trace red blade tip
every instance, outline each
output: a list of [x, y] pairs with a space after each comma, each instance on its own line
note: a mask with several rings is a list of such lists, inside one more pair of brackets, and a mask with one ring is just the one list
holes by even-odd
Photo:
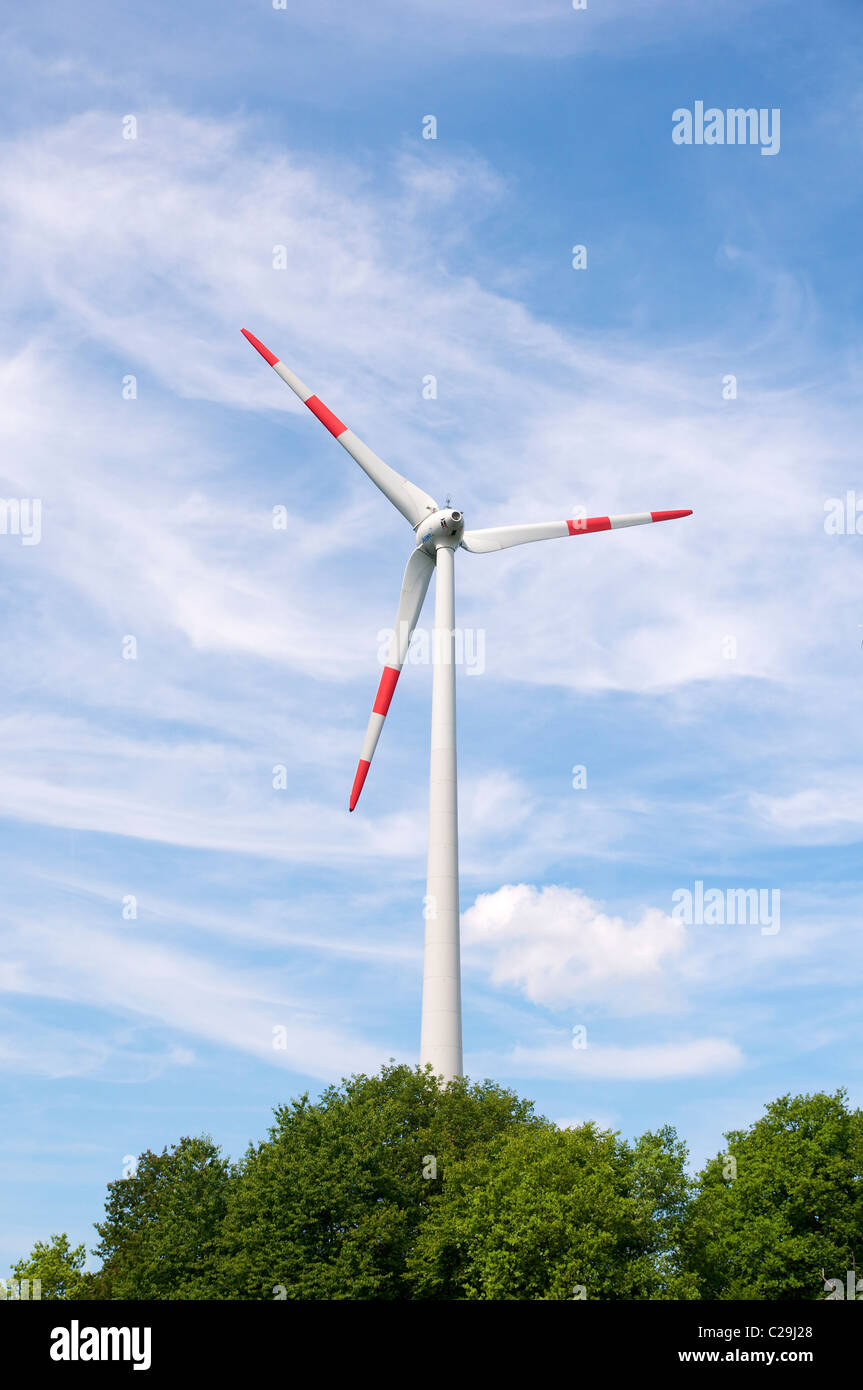
[[271, 366], [275, 366], [279, 360], [275, 355], [252, 334], [244, 328], [240, 331], [251, 344]]
[[682, 510], [677, 510], [655, 511], [650, 514], [653, 522], [663, 521], [672, 519], [676, 519], [692, 515], [692, 509], [686, 509]]
[[360, 759], [352, 788], [349, 805], [349, 810], [353, 811], [356, 805], [363, 787], [370, 765], [369, 761]]

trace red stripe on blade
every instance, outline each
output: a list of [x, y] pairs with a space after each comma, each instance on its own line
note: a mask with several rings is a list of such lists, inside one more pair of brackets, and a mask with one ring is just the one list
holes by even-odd
[[361, 759], [359, 762], [351, 793], [349, 805], [349, 810], [353, 811], [356, 805], [363, 787], [370, 765], [369, 761]]
[[385, 716], [387, 714], [400, 672], [399, 670], [386, 666], [383, 671], [373, 708], [373, 713]]
[[566, 521], [570, 535], [600, 531], [611, 529], [610, 517], [604, 517], [584, 518]]
[[312, 395], [304, 402], [308, 407], [333, 435], [337, 437], [348, 428], [316, 396]]
[[653, 522], [657, 522], [685, 517], [692, 514], [692, 509], [684, 510], [657, 511], [651, 512], [651, 518]]
[[264, 345], [253, 335], [246, 329], [240, 330], [254, 348], [262, 355], [269, 365], [275, 366], [280, 360]]

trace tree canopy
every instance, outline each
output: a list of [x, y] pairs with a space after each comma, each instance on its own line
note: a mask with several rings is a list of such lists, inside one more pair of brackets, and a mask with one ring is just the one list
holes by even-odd
[[44, 1300], [64, 1300], [80, 1298], [83, 1272], [86, 1258], [86, 1246], [82, 1243], [73, 1249], [67, 1236], [63, 1234], [53, 1234], [48, 1242], [37, 1241], [29, 1255], [12, 1266], [12, 1278], [20, 1284], [28, 1280], [28, 1296], [33, 1297], [34, 1282], [38, 1281], [39, 1297]]
[[208, 1135], [196, 1138], [184, 1138], [158, 1155], [149, 1150], [139, 1157], [134, 1174], [109, 1183], [104, 1220], [95, 1224], [100, 1240], [94, 1252], [103, 1262], [89, 1289], [89, 1296], [116, 1299], [191, 1299], [213, 1297], [218, 1275], [218, 1250], [232, 1168]]
[[863, 1255], [863, 1111], [848, 1109], [844, 1090], [832, 1095], [783, 1096], [766, 1107], [766, 1113], [748, 1129], [727, 1132], [727, 1150], [705, 1165], [686, 1225], [683, 1254], [697, 1276], [704, 1299], [809, 1299], [823, 1295], [823, 1278], [843, 1278]]
[[277, 1287], [290, 1299], [409, 1298], [406, 1261], [418, 1232], [452, 1166], [508, 1130], [539, 1127], [530, 1103], [488, 1081], [474, 1086], [461, 1079], [441, 1090], [430, 1071], [392, 1066], [377, 1076], [358, 1076], [326, 1089], [318, 1101], [311, 1104], [307, 1096], [276, 1110], [276, 1121], [267, 1140], [249, 1150], [230, 1192], [224, 1228], [222, 1282], [226, 1297], [273, 1298]]
[[311, 1101], [307, 1093], [276, 1109], [270, 1133], [233, 1164], [207, 1135], [141, 1155], [133, 1174], [109, 1183], [104, 1218], [96, 1224], [98, 1271], [86, 1273], [84, 1245], [73, 1248], [64, 1233], [36, 1245], [13, 1269], [15, 1279], [41, 1279], [43, 1299], [536, 1300], [823, 1299], [825, 1279], [843, 1279], [863, 1253], [863, 1112], [849, 1108], [846, 1092], [779, 1097], [750, 1128], [727, 1132], [726, 1148], [693, 1177], [687, 1171], [687, 1149], [670, 1126], [629, 1141], [589, 1122], [566, 1130], [535, 1114], [532, 1103], [490, 1081], [439, 1085], [429, 1069], [390, 1065], [374, 1076], [352, 1075]]
[[568, 1131], [546, 1126], [511, 1131], [456, 1162], [417, 1239], [410, 1259], [411, 1283], [418, 1297], [492, 1300], [651, 1299], [695, 1296], [695, 1284], [679, 1274], [675, 1253], [690, 1187], [684, 1171], [685, 1151], [671, 1129], [645, 1136], [633, 1147], [589, 1123]]

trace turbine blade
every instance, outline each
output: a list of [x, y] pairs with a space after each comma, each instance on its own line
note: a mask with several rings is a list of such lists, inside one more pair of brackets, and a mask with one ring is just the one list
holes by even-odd
[[369, 768], [409, 646], [411, 636], [419, 617], [435, 564], [434, 558], [421, 549], [416, 549], [409, 558], [403, 579], [395, 625], [386, 663], [384, 667], [366, 733], [350, 797], [349, 810], [353, 811], [361, 793]]
[[415, 528], [429, 515], [440, 509], [432, 497], [398, 473], [376, 455], [313, 394], [298, 377], [245, 328], [242, 333], [252, 345], [347, 451], [374, 483]]
[[535, 541], [627, 527], [680, 518], [693, 514], [690, 509], [588, 518], [490, 528], [464, 532], [462, 544], [467, 550], [476, 553], [485, 553]]

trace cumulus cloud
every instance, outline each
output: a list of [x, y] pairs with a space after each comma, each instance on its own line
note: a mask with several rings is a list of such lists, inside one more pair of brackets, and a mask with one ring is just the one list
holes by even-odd
[[531, 1002], [558, 1007], [562, 1005], [590, 1006], [613, 1001], [628, 1008], [655, 1009], [668, 1001], [668, 967], [681, 959], [686, 947], [686, 929], [683, 923], [656, 909], [646, 909], [638, 920], [628, 924], [622, 918], [609, 916], [579, 890], [553, 885], [540, 888], [529, 884], [505, 885], [493, 893], [481, 894], [463, 915], [465, 942], [472, 962], [486, 968], [494, 984], [520, 989]]

